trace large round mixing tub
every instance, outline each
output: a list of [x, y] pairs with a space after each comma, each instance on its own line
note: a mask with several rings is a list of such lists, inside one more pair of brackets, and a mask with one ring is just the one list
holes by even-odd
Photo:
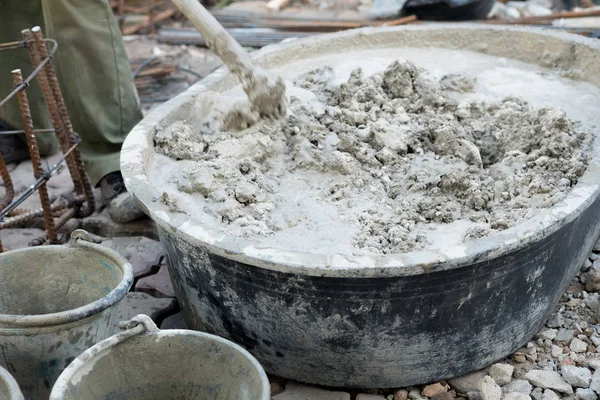
[[[181, 119], [196, 123], [197, 103], [208, 90], [224, 92], [238, 83], [223, 68], [152, 113], [132, 131], [122, 151], [122, 167], [127, 187], [157, 224], [170, 261], [170, 272], [187, 321], [192, 327], [222, 335], [245, 346], [269, 372], [302, 381], [333, 386], [378, 387], [405, 386], [459, 375], [485, 366], [510, 354], [529, 340], [540, 329], [600, 234], [600, 158], [596, 139], [593, 159], [587, 171], [567, 197], [546, 212], [503, 232], [456, 246], [404, 254], [359, 257], [291, 251], [258, 246], [245, 239], [231, 237], [200, 224], [193, 216], [172, 211], [158, 200], [163, 192], [147, 174], [154, 155], [153, 133]], [[351, 31], [295, 41], [262, 49], [256, 56], [263, 66], [285, 72], [291, 65], [336, 52], [342, 60], [349, 50], [396, 49], [404, 46], [449, 49], [485, 53], [486, 57], [504, 57], [544, 68], [551, 74], [559, 72], [600, 87], [600, 43], [572, 35], [521, 28], [457, 25], [440, 25]], [[431, 65], [452, 64], [437, 58]]]

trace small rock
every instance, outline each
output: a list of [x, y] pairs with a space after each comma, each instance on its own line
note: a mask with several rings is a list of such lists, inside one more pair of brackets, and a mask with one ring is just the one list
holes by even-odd
[[525, 354], [521, 352], [517, 352], [512, 355], [513, 360], [518, 363], [523, 363], [527, 362], [527, 359]]
[[542, 400], [560, 400], [560, 396], [553, 391], [549, 389], [545, 389], [543, 395]]
[[428, 399], [424, 396], [422, 396], [420, 390], [416, 388], [409, 390], [408, 398], [414, 400], [426, 400]]
[[304, 400], [308, 399], [315, 400], [350, 400], [350, 394], [345, 392], [331, 391], [326, 390], [306, 385], [298, 384], [291, 382], [286, 385], [285, 390], [279, 394], [273, 396], [273, 400]]
[[573, 394], [573, 390], [571, 386], [566, 382], [558, 372], [553, 371], [535, 370], [531, 370], [525, 375], [525, 379], [526, 379], [532, 384], [536, 386], [541, 387], [545, 389], [550, 389], [555, 390], [559, 392], [569, 394]]
[[556, 313], [547, 321], [546, 326], [550, 328], [559, 328], [563, 326], [565, 321], [564, 320], [564, 319], [560, 313]]
[[525, 394], [530, 395], [532, 392], [533, 387], [527, 380], [517, 379], [502, 387], [502, 392], [506, 394], [516, 392]]
[[536, 388], [532, 391], [531, 396], [532, 398], [536, 400], [542, 400], [543, 394], [543, 389], [541, 388]]
[[569, 346], [571, 350], [577, 353], [587, 352], [587, 344], [581, 340], [577, 338], [573, 338]]
[[553, 340], [556, 338], [558, 331], [557, 329], [547, 328], [545, 328], [537, 334], [537, 338], [538, 337], [549, 340]]
[[599, 337], [594, 334], [590, 338], [592, 342], [595, 346], [600, 346], [600, 337]]
[[454, 393], [446, 391], [447, 392], [442, 392], [435, 395], [430, 399], [432, 400], [454, 400], [456, 397]]
[[587, 274], [587, 281], [585, 285], [586, 292], [598, 292], [600, 289], [600, 264], [597, 259], [592, 266]]
[[576, 398], [583, 400], [596, 400], [597, 396], [595, 392], [591, 389], [578, 388], [576, 391]]
[[554, 340], [558, 342], [564, 342], [573, 340], [574, 330], [570, 330], [560, 329], [557, 334], [557, 335]]
[[500, 400], [502, 396], [502, 390], [493, 379], [489, 376], [485, 376], [479, 383], [479, 388], [481, 395], [482, 400]]
[[498, 385], [503, 386], [509, 383], [512, 379], [512, 375], [514, 371], [514, 366], [508, 364], [500, 363], [496, 363], [491, 366], [488, 371], [489, 374], [494, 380]]
[[393, 400], [407, 400], [408, 396], [408, 391], [404, 389], [400, 389], [396, 391], [395, 391], [393, 395]]
[[552, 345], [551, 349], [551, 353], [552, 357], [557, 358], [563, 353], [563, 349], [560, 347], [556, 345]]
[[448, 382], [452, 388], [456, 390], [459, 393], [466, 394], [470, 392], [479, 392], [479, 382], [487, 375], [484, 370], [480, 370], [460, 377], [448, 380]]
[[521, 393], [516, 392], [512, 392], [512, 393], [507, 394], [502, 397], [502, 400], [531, 400], [531, 397], [528, 395]]
[[592, 261], [588, 259], [586, 259], [580, 268], [581, 273], [582, 272], [585, 272], [589, 270], [592, 266]]
[[586, 361], [588, 367], [593, 369], [595, 370], [600, 369], [600, 359], [596, 358], [591, 358]]
[[424, 387], [421, 393], [423, 396], [430, 397], [430, 398], [440, 393], [445, 392], [447, 391], [446, 387], [439, 383], [433, 383], [435, 384], [431, 384]]
[[280, 383], [272, 382], [274, 383], [270, 383], [270, 386], [271, 396], [274, 396], [284, 391], [284, 387]]
[[356, 400], [385, 400], [385, 397], [381, 396], [382, 395], [370, 394], [366, 394], [362, 393], [357, 395]]
[[592, 376], [591, 382], [589, 388], [593, 390], [598, 394], [600, 394], [600, 370], [596, 370]]
[[561, 373], [564, 379], [570, 384], [575, 387], [585, 388], [589, 387], [591, 379], [591, 373], [589, 369], [580, 367], [572, 366], [562, 366]]

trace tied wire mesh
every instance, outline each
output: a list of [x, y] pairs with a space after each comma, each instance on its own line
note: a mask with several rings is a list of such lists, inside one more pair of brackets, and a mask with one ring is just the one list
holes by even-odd
[[[16, 197], [13, 183], [6, 164], [0, 155], [0, 174], [5, 190], [4, 198], [0, 198], [0, 230], [20, 226], [43, 217], [45, 233], [42, 237], [33, 240], [29, 245], [40, 245], [46, 243], [54, 244], [62, 242], [57, 231], [72, 218], [85, 218], [95, 211], [95, 203], [93, 189], [86, 173], [79, 149], [80, 140], [73, 128], [52, 62], [58, 46], [55, 40], [44, 38], [40, 27], [22, 30], [22, 41], [0, 44], [0, 51], [22, 51], [27, 50], [34, 70], [28, 77], [23, 78], [20, 68], [11, 72], [14, 88], [8, 95], [0, 100], [0, 109], [9, 101], [18, 101], [23, 126], [23, 130], [5, 131], [0, 134], [24, 134], [27, 144], [33, 168], [33, 183], [22, 193]], [[27, 89], [35, 77], [40, 86], [43, 98], [52, 122], [54, 129], [35, 129], [30, 110], [27, 95]], [[54, 166], [44, 168], [38, 146], [37, 135], [55, 133], [63, 156]], [[74, 196], [60, 196], [57, 200], [51, 201], [46, 185], [49, 179], [56, 175], [64, 168], [65, 163], [73, 180]], [[18, 207], [36, 191], [39, 195], [41, 208], [31, 210]], [[4, 249], [0, 239], [0, 253]]]

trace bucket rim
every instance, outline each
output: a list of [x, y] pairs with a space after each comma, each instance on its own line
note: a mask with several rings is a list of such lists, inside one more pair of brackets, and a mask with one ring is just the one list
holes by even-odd
[[[133, 269], [131, 263], [115, 251], [106, 247], [93, 243], [82, 240], [78, 240], [62, 246], [78, 248], [99, 254], [107, 258], [122, 270], [122, 277], [120, 281], [109, 293], [93, 302], [73, 309], [53, 313], [43, 314], [26, 315], [4, 314], [0, 313], [0, 336], [3, 330], [9, 330], [13, 328], [21, 330], [28, 328], [50, 327], [75, 323], [96, 315], [120, 302], [127, 294], [133, 283]], [[60, 249], [61, 246], [46, 245], [28, 248], [13, 250], [0, 254], [0, 257], [8, 255], [26, 252], [36, 251], [36, 249]]]
[[[412, 252], [388, 254], [326, 254], [313, 252], [309, 249], [292, 250], [281, 247], [264, 245], [202, 224], [192, 216], [171, 211], [169, 207], [159, 201], [163, 192], [149, 178], [147, 169], [154, 154], [154, 134], [163, 121], [212, 91], [220, 91], [219, 87], [230, 74], [226, 67], [221, 67], [184, 92], [158, 107], [134, 127], [126, 139], [121, 152], [121, 168], [128, 191], [164, 232], [204, 251], [244, 264], [277, 272], [336, 278], [373, 278], [411, 276], [456, 269], [477, 263], [485, 267], [485, 262], [529, 246], [547, 237], [577, 218], [600, 197], [600, 135], [595, 136], [588, 167], [578, 182], [561, 201], [531, 218], [508, 229], [455, 246], [426, 249]], [[553, 39], [573, 49], [572, 53], [579, 55], [584, 49], [591, 65], [594, 60], [600, 60], [600, 43], [592, 39], [568, 33], [528, 27], [505, 26], [476, 23], [442, 23], [433, 25], [413, 25], [378, 28], [363, 28], [302, 38], [264, 47], [253, 54], [259, 65], [268, 69], [270, 63], [282, 68], [308, 51], [335, 45], [343, 48], [356, 42], [376, 46], [380, 41], [389, 44], [391, 38], [397, 39], [406, 34], [427, 33], [453, 34], [477, 43], [481, 40], [478, 33], [502, 39], [502, 34], [514, 35], [513, 42], [526, 35], [532, 42], [541, 43]], [[541, 66], [543, 53], [525, 62]], [[598, 79], [591, 83], [591, 69], [584, 78], [578, 79], [600, 87]], [[494, 55], [486, 46], [479, 53]], [[561, 67], [559, 62], [554, 71], [558, 73]], [[463, 50], [477, 51], [471, 47]]]
[[[81, 354], [65, 368], [56, 381], [52, 389], [49, 400], [63, 400], [65, 392], [77, 373], [89, 363], [93, 364], [95, 360], [106, 355], [108, 351], [112, 348], [120, 345], [132, 336], [125, 332], [121, 332], [106, 339], [89, 348]], [[139, 336], [153, 336], [159, 339], [166, 337], [183, 336], [195, 336], [209, 341], [216, 342], [241, 354], [249, 361], [254, 369], [259, 372], [260, 379], [262, 384], [262, 397], [256, 400], [270, 400], [270, 383], [266, 373], [263, 367], [253, 355], [244, 348], [236, 343], [216, 335], [204, 332], [184, 329], [167, 329], [163, 330], [157, 329], [150, 331], [143, 331]]]
[[0, 381], [3, 381], [5, 383], [8, 390], [9, 398], [6, 400], [24, 400], [23, 395], [14, 377], [4, 368], [0, 365]]

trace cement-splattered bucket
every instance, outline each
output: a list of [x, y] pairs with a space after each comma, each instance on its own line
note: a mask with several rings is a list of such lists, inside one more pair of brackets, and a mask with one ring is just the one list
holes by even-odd
[[24, 400], [23, 396], [21, 392], [17, 383], [12, 376], [8, 371], [1, 367], [0, 368], [0, 399], [5, 400]]
[[50, 400], [88, 400], [111, 399], [146, 400], [180, 399], [193, 400], [197, 399], [226, 400], [268, 400], [270, 396], [269, 382], [265, 372], [256, 359], [240, 346], [217, 336], [190, 330], [159, 330], [148, 316], [139, 314], [130, 321], [122, 323], [121, 327], [127, 330], [99, 343], [85, 352], [72, 362], [59, 377], [50, 396]]
[[126, 295], [133, 281], [132, 266], [114, 251], [93, 243], [92, 237], [84, 231], [78, 230], [73, 233], [69, 244], [64, 246], [43, 246], [12, 251], [0, 254], [0, 355], [0, 364], [12, 374], [28, 399], [47, 399], [52, 385], [66, 366], [83, 351], [112, 334], [113, 312], [117, 303]]

